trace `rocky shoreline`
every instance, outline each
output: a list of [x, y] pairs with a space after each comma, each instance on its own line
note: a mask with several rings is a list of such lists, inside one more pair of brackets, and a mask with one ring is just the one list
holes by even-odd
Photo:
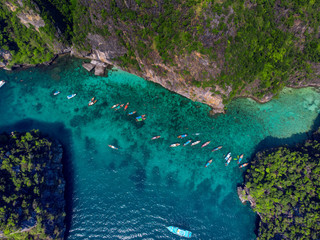
[[[160, 78], [156, 76], [150, 77], [145, 77], [141, 72], [140, 74], [135, 71], [128, 73], [134, 74], [145, 79], [145, 80], [154, 82], [159, 84], [165, 88], [169, 90], [185, 97], [193, 101], [197, 101], [206, 104], [211, 107], [210, 115], [213, 115], [221, 113], [225, 114], [225, 106], [220, 95], [213, 95], [210, 88], [197, 88], [197, 87], [185, 84], [187, 91], [179, 89], [175, 89], [162, 84], [163, 80], [157, 79]], [[53, 64], [56, 59], [66, 55], [70, 55], [79, 58], [84, 59], [82, 66], [89, 72], [93, 72], [97, 76], [107, 76], [107, 70], [112, 68], [113, 66], [124, 71], [126, 71], [116, 64], [104, 58], [94, 58], [100, 55], [96, 53], [87, 56], [83, 56], [69, 48], [65, 51], [63, 51], [55, 56], [51, 61], [40, 64], [34, 65], [27, 64], [15, 65], [11, 68], [13, 69], [35, 67], [42, 65], [49, 65]], [[265, 97], [260, 98], [250, 95], [239, 95], [234, 98], [249, 98], [261, 104], [267, 103], [273, 99], [274, 94], [270, 93], [263, 96]], [[305, 84], [300, 84], [299, 86], [291, 84], [285, 87], [297, 89], [311, 87], [320, 87], [320, 83], [309, 83]], [[4, 68], [6, 70], [10, 70], [12, 69]], [[88, 63], [87, 60], [92, 60]]]
[[[253, 197], [250, 195], [249, 190], [247, 187], [243, 186], [238, 186], [237, 189], [237, 193], [240, 200], [243, 204], [246, 204], [246, 202], [249, 202], [252, 209], [254, 209], [256, 205], [256, 203]], [[261, 214], [258, 212], [256, 212], [259, 216], [261, 219]]]
[[[115, 6], [103, 2], [91, 1], [80, 2], [75, 10], [66, 3], [62, 10], [58, 4], [55, 12], [49, 12], [53, 10], [40, 2], [27, 3], [20, 0], [4, 1], [9, 16], [14, 15], [22, 25], [28, 28], [32, 27], [35, 34], [45, 34], [39, 36], [47, 46], [40, 50], [47, 49], [51, 55], [69, 54], [75, 57], [92, 60], [82, 65], [89, 71], [94, 71], [94, 75], [105, 76], [106, 68], [113, 66], [158, 84], [169, 90], [194, 101], [203, 103], [211, 107], [210, 114], [225, 113], [225, 105], [230, 99], [239, 98], [250, 98], [260, 103], [268, 102], [284, 87], [283, 80], [288, 87], [320, 87], [320, 64], [309, 60], [305, 64], [309, 67], [308, 71], [293, 68], [288, 79], [280, 75], [275, 78], [275, 71], [268, 70], [271, 65], [276, 69], [274, 62], [282, 62], [282, 58], [288, 50], [275, 48], [274, 52], [281, 52], [279, 56], [269, 53], [273, 58], [265, 60], [259, 71], [267, 76], [262, 78], [258, 73], [253, 75], [244, 69], [248, 76], [241, 74], [233, 79], [224, 78], [231, 75], [236, 70], [231, 67], [236, 65], [226, 58], [227, 49], [232, 50], [228, 46], [236, 43], [235, 37], [239, 28], [234, 25], [234, 14], [243, 14], [236, 9], [234, 4], [223, 7], [224, 11], [216, 11], [219, 4], [210, 4], [206, 7], [199, 7], [202, 16], [187, 16], [188, 8], [182, 4], [177, 4], [180, 18], [186, 20], [180, 31], [168, 21], [168, 26], [148, 18], [148, 16], [161, 16], [166, 12], [165, 8], [142, 7], [138, 2], [132, 2]], [[285, 29], [284, 32], [299, 32], [296, 37], [304, 39], [304, 32], [308, 29], [309, 33], [316, 30], [306, 26], [300, 21], [291, 28]], [[0, 68], [6, 68], [12, 58], [9, 51], [0, 48]], [[165, 36], [158, 35], [164, 27], [170, 29], [172, 35], [177, 39], [175, 44], [168, 39], [164, 41]], [[135, 18], [127, 19], [127, 11], [141, 17], [139, 22]], [[47, 61], [49, 58], [36, 58], [35, 62]], [[33, 66], [24, 64], [12, 66], [13, 68]], [[69, 19], [70, 13], [67, 8], [75, 15], [73, 21]], [[300, 45], [298, 52], [303, 51], [306, 46]], [[61, 27], [57, 22], [56, 17], [61, 18]], [[248, 54], [243, 52], [241, 56], [234, 55], [232, 59]], [[267, 48], [261, 45], [257, 52]], [[250, 68], [257, 69], [253, 61]], [[185, 41], [184, 47], [177, 45]], [[279, 10], [277, 4], [273, 10]], [[56, 15], [59, 9], [61, 16]], [[284, 27], [280, 24], [276, 29]], [[67, 30], [67, 26], [75, 28]], [[43, 64], [51, 64], [52, 60]], [[44, 29], [51, 26], [52, 30]], [[192, 46], [188, 41], [194, 41]], [[29, 54], [32, 58], [36, 54]], [[245, 80], [252, 75], [251, 79]], [[227, 62], [230, 66], [226, 67]], [[299, 46], [297, 41], [295, 45]]]

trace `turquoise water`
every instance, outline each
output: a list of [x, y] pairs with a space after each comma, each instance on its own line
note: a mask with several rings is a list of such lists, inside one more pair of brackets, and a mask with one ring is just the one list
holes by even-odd
[[[227, 168], [222, 156], [231, 151], [234, 159], [243, 152], [245, 163], [258, 150], [283, 144], [294, 144], [307, 138], [307, 133], [319, 125], [317, 120], [320, 103], [320, 94], [317, 89], [310, 88], [295, 90], [287, 89], [276, 99], [264, 105], [260, 105], [249, 99], [238, 99], [229, 104], [227, 115], [208, 116], [209, 107], [189, 100], [133, 75], [113, 69], [107, 77], [97, 77], [85, 71], [81, 66], [81, 61], [65, 57], [52, 66], [35, 68], [11, 72], [0, 71], [0, 79], [7, 80], [7, 84], [0, 89], [0, 131], [25, 130], [36, 128], [58, 139], [64, 144], [66, 166], [68, 210], [67, 222], [68, 230], [67, 239], [180, 239], [164, 228], [170, 224], [192, 231], [195, 239], [255, 239], [254, 229], [256, 216], [249, 207], [241, 204], [236, 193], [236, 185], [242, 182], [243, 171], [238, 168], [236, 161], [232, 161]], [[172, 148], [168, 145], [178, 142], [183, 143], [189, 139], [202, 141], [199, 145]], [[146, 121], [137, 123], [128, 113], [135, 110], [147, 116]], [[126, 112], [122, 109], [115, 111], [110, 108], [113, 104], [131, 102]], [[94, 106], [88, 107], [88, 101], [94, 96], [99, 100]], [[223, 145], [222, 149], [214, 153], [210, 151], [218, 145]], [[215, 159], [208, 168], [204, 168], [205, 163], [211, 158]], [[211, 143], [206, 148], [201, 148], [201, 144], [210, 139]], [[189, 134], [187, 138], [181, 140], [176, 137], [185, 133]], [[68, 101], [66, 96], [73, 93], [78, 95]], [[108, 144], [116, 145], [120, 150], [109, 149]], [[159, 134], [163, 137], [153, 141], [149, 139]], [[56, 96], [51, 95], [57, 90], [62, 92]]]

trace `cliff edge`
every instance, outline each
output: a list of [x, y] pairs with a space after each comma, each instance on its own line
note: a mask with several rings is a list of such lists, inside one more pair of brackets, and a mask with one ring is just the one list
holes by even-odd
[[[199, 0], [173, 1], [117, 0], [113, 1], [95, 0], [71, 0], [49, 1], [1, 0], [4, 4], [0, 7], [4, 24], [2, 34], [4, 50], [12, 52], [12, 59], [3, 56], [0, 66], [10, 66], [28, 63], [35, 64], [49, 61], [54, 54], [69, 52], [75, 56], [87, 58], [110, 64], [159, 84], [168, 89], [195, 101], [204, 103], [212, 107], [214, 113], [224, 112], [224, 105], [236, 97], [251, 97], [260, 102], [267, 102], [285, 86], [299, 87], [308, 86], [320, 86], [320, 19], [319, 15], [320, 3], [314, 0], [309, 3], [297, 2], [292, 0], [265, 2], [197, 1]], [[27, 45], [26, 35], [30, 39]]]
[[0, 203], [0, 238], [13, 239], [63, 239], [65, 228], [64, 220], [65, 216], [65, 201], [64, 197], [65, 183], [62, 171], [62, 165], [61, 161], [63, 152], [62, 147], [57, 141], [52, 141], [42, 137], [38, 131], [35, 130], [25, 133], [12, 132], [11, 135], [5, 134], [0, 134], [0, 190], [1, 194]]

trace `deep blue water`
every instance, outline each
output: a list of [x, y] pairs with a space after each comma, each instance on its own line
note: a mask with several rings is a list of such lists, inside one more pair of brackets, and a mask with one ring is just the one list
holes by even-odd
[[[0, 79], [6, 80], [7, 84], [0, 89], [0, 131], [23, 131], [33, 129], [39, 129], [50, 136], [58, 139], [64, 144], [65, 154], [65, 173], [68, 183], [66, 196], [68, 201], [67, 217], [68, 239], [180, 239], [167, 230], [166, 226], [173, 225], [192, 231], [194, 239], [255, 239], [254, 233], [256, 216], [249, 207], [241, 204], [236, 193], [236, 185], [241, 183], [244, 170], [240, 170], [235, 160], [226, 168], [223, 156], [231, 151], [234, 160], [242, 153], [245, 155], [243, 162], [248, 162], [255, 151], [284, 144], [294, 144], [307, 138], [307, 133], [319, 125], [317, 120], [320, 103], [320, 94], [317, 89], [309, 88], [297, 90], [285, 89], [280, 97], [262, 106], [249, 99], [237, 99], [230, 104], [226, 115], [209, 116], [209, 107], [205, 105], [189, 100], [133, 75], [115, 69], [109, 72], [109, 77], [95, 77], [81, 67], [81, 60], [64, 57], [52, 66], [33, 68], [11, 72], [0, 71]], [[168, 147], [175, 142], [184, 143], [189, 139], [202, 141], [199, 145], [173, 148]], [[139, 115], [146, 114], [146, 121], [137, 123], [128, 113], [135, 110]], [[128, 109], [115, 111], [110, 107], [115, 104], [131, 102]], [[88, 107], [88, 101], [94, 96], [99, 100], [95, 105]], [[208, 168], [204, 168], [205, 163], [212, 157], [214, 161]], [[222, 149], [212, 154], [211, 149], [222, 144]], [[67, 100], [66, 96], [75, 92], [77, 97]], [[187, 132], [188, 137], [181, 140], [176, 137]], [[120, 150], [109, 149], [108, 144], [116, 145]], [[162, 135], [160, 139], [151, 141], [151, 136]], [[202, 143], [212, 141], [207, 147], [201, 148]], [[51, 93], [57, 90], [62, 92], [56, 96]]]

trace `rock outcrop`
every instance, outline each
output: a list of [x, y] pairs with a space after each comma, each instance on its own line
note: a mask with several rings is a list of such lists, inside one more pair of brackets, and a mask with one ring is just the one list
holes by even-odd
[[[10, 238], [28, 236], [36, 236], [41, 233], [41, 236], [46, 236], [46, 239], [63, 239], [65, 230], [65, 201], [64, 196], [65, 186], [65, 182], [62, 170], [62, 160], [63, 150], [60, 143], [41, 137], [37, 131], [32, 131], [25, 134], [14, 132], [10, 135], [2, 134], [0, 140], [0, 174], [9, 178], [1, 181], [1, 191], [12, 199], [6, 202], [1, 196], [1, 210], [5, 212], [0, 231], [0, 238]], [[23, 148], [24, 143], [29, 148]], [[15, 224], [11, 225], [12, 220]]]
[[[22, 2], [21, 0], [4, 0], [6, 7], [12, 12], [16, 13], [22, 24], [28, 27], [32, 25], [39, 35], [47, 34], [44, 40], [51, 51], [56, 54], [69, 53], [74, 56], [93, 60], [115, 66], [145, 79], [159, 84], [168, 89], [192, 100], [204, 103], [212, 107], [211, 113], [224, 113], [224, 103], [236, 97], [250, 97], [259, 102], [267, 102], [285, 86], [301, 87], [306, 86], [320, 86], [319, 73], [320, 65], [315, 62], [310, 62], [311, 69], [315, 72], [312, 76], [301, 67], [293, 68], [286, 74], [279, 74], [287, 71], [289, 64], [282, 70], [275, 70], [292, 49], [277, 40], [282, 39], [270, 35], [268, 28], [262, 30], [262, 35], [269, 39], [269, 45], [259, 45], [261, 41], [256, 40], [257, 44], [245, 43], [244, 32], [248, 31], [256, 37], [256, 28], [252, 28], [248, 16], [257, 16], [262, 27], [272, 22], [273, 27], [270, 32], [282, 31], [291, 33], [298, 38], [292, 42], [301, 53], [305, 50], [307, 40], [305, 33], [311, 34], [320, 29], [313, 29], [312, 25], [300, 19], [293, 20], [293, 26], [282, 22], [293, 14], [292, 9], [288, 9], [275, 3], [271, 5], [262, 3], [254, 4], [247, 2], [243, 3], [244, 11], [240, 10], [238, 4], [225, 2], [196, 2], [192, 3], [178, 2], [174, 4], [167, 1], [131, 1], [77, 0], [77, 7], [71, 6], [69, 1], [61, 1], [62, 7], [57, 3], [45, 4], [41, 1]], [[264, 20], [262, 10], [265, 6], [270, 11], [275, 12], [278, 17]], [[93, 64], [95, 75], [105, 76], [105, 66]], [[91, 64], [82, 65], [89, 71], [94, 70]], [[244, 52], [229, 46], [243, 46]], [[296, 16], [309, 15], [301, 10]], [[251, 62], [247, 62], [242, 57], [247, 55]], [[57, 30], [53, 34], [46, 31]], [[0, 66], [7, 65], [3, 60]], [[249, 9], [250, 13], [243, 14]], [[254, 50], [250, 48], [255, 45]]]

